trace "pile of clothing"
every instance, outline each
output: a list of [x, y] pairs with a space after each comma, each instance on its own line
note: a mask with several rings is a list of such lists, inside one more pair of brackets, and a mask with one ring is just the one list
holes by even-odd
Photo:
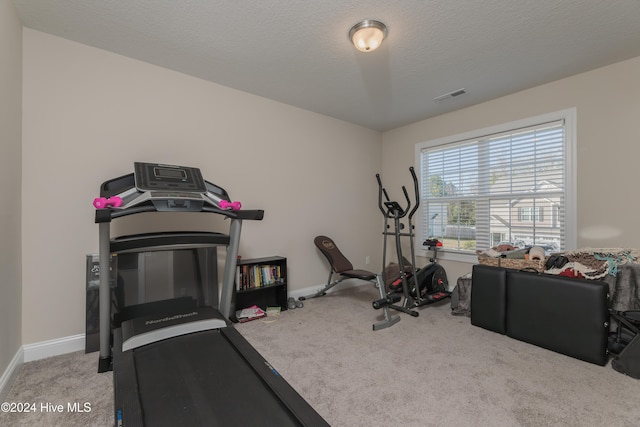
[[597, 280], [609, 276], [615, 277], [618, 273], [619, 267], [629, 263], [636, 263], [640, 262], [640, 251], [636, 249], [614, 248], [584, 248], [572, 251], [567, 251], [563, 253], [551, 256], [547, 260], [545, 268], [546, 273]]
[[585, 248], [553, 254], [547, 257], [543, 248], [536, 246], [523, 249], [506, 244], [502, 244], [490, 249], [475, 251], [479, 257], [487, 256], [497, 258], [541, 260], [545, 262], [544, 273], [555, 274], [569, 277], [584, 278], [594, 280], [602, 279], [607, 276], [616, 276], [620, 266], [629, 263], [640, 263], [640, 251], [636, 249], [616, 248]]

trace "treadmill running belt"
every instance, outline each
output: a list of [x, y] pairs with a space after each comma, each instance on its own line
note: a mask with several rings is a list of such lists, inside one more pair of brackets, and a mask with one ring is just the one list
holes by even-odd
[[295, 426], [300, 424], [238, 352], [219, 331], [213, 330], [178, 337], [152, 344], [135, 350], [135, 362], [144, 419], [147, 426], [257, 426]]

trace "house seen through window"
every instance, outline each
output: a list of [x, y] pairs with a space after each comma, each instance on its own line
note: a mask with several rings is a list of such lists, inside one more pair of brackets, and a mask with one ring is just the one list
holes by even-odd
[[567, 111], [522, 121], [463, 135], [420, 144], [416, 146], [417, 161], [420, 172], [422, 208], [419, 233], [422, 239], [437, 238], [443, 242], [445, 252], [474, 253], [476, 249], [486, 249], [501, 244], [510, 244], [517, 247], [542, 246], [549, 253], [564, 250], [568, 247], [569, 224], [574, 226], [573, 212], [571, 168], [573, 161], [572, 132], [567, 132], [573, 125], [572, 109]]

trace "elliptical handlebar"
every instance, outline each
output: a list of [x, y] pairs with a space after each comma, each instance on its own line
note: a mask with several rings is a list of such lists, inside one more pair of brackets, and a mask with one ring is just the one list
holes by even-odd
[[407, 206], [400, 217], [403, 218], [408, 213], [410, 208], [411, 208], [411, 201], [409, 197], [408, 193], [405, 186], [402, 186], [402, 188], [407, 204]]
[[[412, 209], [411, 199], [405, 186], [402, 186], [402, 190], [404, 194], [407, 205], [404, 209], [396, 201], [390, 201], [387, 191], [382, 185], [380, 174], [376, 174], [379, 189], [378, 196], [378, 205], [380, 210], [384, 216], [388, 216], [392, 210], [396, 213], [392, 216], [396, 216], [399, 218], [404, 218], [408, 214], [410, 220], [418, 209], [420, 204], [419, 189], [417, 177], [415, 173], [414, 167], [410, 167], [409, 170], [411, 174], [414, 186], [415, 200], [415, 204]], [[386, 201], [387, 202], [383, 203], [382, 196], [384, 194]], [[385, 204], [387, 208], [385, 211]]]
[[389, 199], [388, 195], [385, 190], [382, 186], [380, 175], [381, 174], [376, 174], [376, 177], [378, 184], [379, 189], [378, 194], [378, 204], [379, 208], [382, 213], [382, 214], [386, 216], [386, 213], [383, 207], [382, 201], [382, 197], [383, 191], [387, 201], [389, 201]]
[[[414, 186], [415, 197], [416, 203], [414, 207], [409, 214], [409, 218], [412, 218], [415, 213], [419, 207], [420, 203], [419, 189], [418, 182], [414, 167], [412, 165], [409, 169], [410, 172], [413, 180]], [[406, 194], [406, 189], [405, 191], [405, 196]], [[408, 196], [406, 196], [407, 198], [408, 200]]]

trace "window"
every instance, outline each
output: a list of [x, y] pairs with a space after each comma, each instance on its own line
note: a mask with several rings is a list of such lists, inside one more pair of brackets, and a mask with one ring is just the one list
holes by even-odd
[[540, 206], [534, 207], [523, 207], [519, 208], [518, 213], [519, 211], [518, 220], [520, 221], [535, 222], [535, 221], [539, 222], [543, 222], [543, 212], [544, 208]]
[[445, 254], [475, 254], [475, 249], [486, 249], [506, 242], [519, 247], [539, 244], [551, 252], [575, 247], [575, 195], [573, 173], [574, 151], [573, 132], [575, 109], [560, 112], [415, 145], [422, 200], [419, 224], [420, 243], [428, 238], [437, 238], [443, 242]]

